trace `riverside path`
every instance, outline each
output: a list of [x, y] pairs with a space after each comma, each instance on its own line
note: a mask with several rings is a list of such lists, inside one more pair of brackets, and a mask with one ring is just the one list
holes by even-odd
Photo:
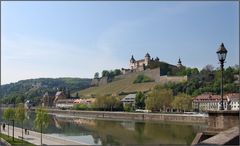
[[[85, 143], [81, 143], [77, 141], [74, 141], [62, 138], [57, 137], [47, 134], [42, 134], [43, 140], [42, 138], [43, 145], [89, 145]], [[33, 131], [29, 131], [29, 135], [26, 135], [24, 131], [23, 131], [24, 133], [23, 134], [24, 140], [29, 142], [35, 145], [40, 145], [40, 133]], [[20, 139], [21, 139], [22, 133], [22, 129], [18, 127], [14, 127], [14, 137]], [[1, 133], [5, 134], [6, 135], [8, 134], [7, 125], [4, 132], [3, 128], [2, 130], [1, 128]], [[9, 126], [9, 135], [12, 136], [12, 126]]]

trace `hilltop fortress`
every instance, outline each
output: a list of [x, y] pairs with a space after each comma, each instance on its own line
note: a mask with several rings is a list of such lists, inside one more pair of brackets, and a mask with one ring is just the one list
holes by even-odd
[[[144, 58], [144, 59], [139, 60], [135, 60], [133, 56], [133, 54], [130, 60], [129, 66], [131, 70], [132, 70], [136, 69], [142, 71], [140, 70], [145, 70], [145, 66], [146, 66], [150, 64], [150, 55], [151, 54], [147, 53]], [[159, 60], [156, 61], [158, 61], [160, 60], [157, 58], [155, 58]]]
[[[135, 60], [135, 59], [133, 55], [132, 56], [129, 63], [129, 69], [126, 69], [122, 68], [121, 70], [122, 74], [125, 74], [133, 72], [140, 72], [147, 69], [149, 65], [150, 66], [152, 64], [160, 63], [160, 61], [158, 57], [157, 56], [154, 60], [154, 58], [151, 58], [150, 54], [148, 53], [147, 52], [144, 58], [145, 59]], [[180, 57], [177, 64], [175, 67], [179, 69], [179, 68], [183, 67], [183, 66], [181, 62]]]
[[[142, 74], [147, 76], [151, 78], [154, 82], [163, 83], [163, 84], [169, 82], [178, 82], [187, 81], [187, 76], [169, 76], [165, 73], [162, 73], [161, 71], [161, 67], [159, 66], [158, 65], [161, 64], [159, 59], [157, 56], [155, 59], [151, 57], [149, 53], [146, 53], [144, 59], [136, 60], [132, 54], [130, 61], [129, 62], [129, 68], [127, 69], [123, 68], [121, 69], [122, 75], [117, 76], [113, 77], [117, 79], [126, 78], [131, 75], [134, 74]], [[93, 79], [91, 85], [95, 86], [98, 85], [104, 85], [112, 81], [112, 79], [110, 79], [107, 77], [103, 77], [99, 79]], [[176, 65], [173, 65], [167, 64], [176, 70], [181, 68], [182, 67], [183, 67], [180, 57]], [[153, 67], [151, 69], [151, 66], [155, 66]]]

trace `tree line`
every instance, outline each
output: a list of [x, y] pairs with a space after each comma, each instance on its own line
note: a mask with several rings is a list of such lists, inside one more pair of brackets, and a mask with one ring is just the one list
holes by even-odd
[[[16, 108], [11, 107], [4, 109], [3, 114], [3, 119], [7, 122], [8, 128], [8, 138], [9, 136], [9, 126], [11, 122], [13, 127], [12, 134], [12, 141], [14, 141], [14, 125], [15, 121], [21, 124], [22, 134], [21, 138], [23, 142], [24, 137], [23, 132], [23, 124], [26, 119], [26, 109], [25, 109], [23, 104], [18, 104]], [[48, 127], [49, 121], [49, 117], [47, 113], [46, 109], [45, 109], [41, 106], [36, 109], [36, 116], [34, 121], [34, 125], [36, 129], [40, 131], [41, 135], [40, 142], [42, 146], [42, 130]]]
[[[114, 76], [122, 75], [121, 74], [121, 70], [120, 69], [116, 69], [114, 70], [103, 70], [101, 74], [101, 78], [102, 77], [114, 78]], [[100, 76], [99, 72], [96, 72], [94, 75], [94, 79], [96, 79], [100, 78]]]

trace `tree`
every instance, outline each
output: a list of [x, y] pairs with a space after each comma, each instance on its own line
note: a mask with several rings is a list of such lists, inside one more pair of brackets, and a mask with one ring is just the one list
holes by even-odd
[[8, 137], [9, 135], [9, 123], [11, 115], [11, 111], [12, 112], [10, 108], [8, 108], [4, 110], [3, 114], [3, 118], [7, 121], [8, 127]]
[[115, 69], [114, 71], [114, 75], [117, 76], [121, 74], [121, 70], [119, 69]]
[[233, 83], [234, 81], [234, 68], [230, 67], [228, 67], [224, 72], [224, 83]]
[[124, 108], [124, 111], [129, 112], [134, 110], [134, 108], [132, 104], [133, 103], [126, 103], [123, 108]]
[[79, 95], [77, 91], [76, 96], [75, 98], [79, 98]]
[[161, 88], [163, 89], [158, 89], [158, 87], [154, 87], [156, 88], [152, 90], [154, 91], [151, 91], [146, 100], [145, 105], [146, 103], [146, 107], [148, 110], [157, 111], [161, 111], [161, 109], [165, 110], [171, 106], [170, 104], [173, 99], [172, 91], [171, 89], [167, 89]]
[[21, 104], [17, 106], [15, 114], [16, 119], [21, 125], [22, 123], [22, 142], [23, 140], [23, 122], [25, 119], [25, 112], [26, 112], [23, 104]]
[[[13, 125], [14, 127], [14, 124], [15, 112], [13, 108], [7, 108], [6, 110], [5, 108], [3, 115], [4, 119], [8, 121], [8, 137], [9, 135], [9, 123], [12, 119]], [[13, 142], [14, 140], [14, 129], [13, 131]]]
[[67, 93], [67, 98], [71, 98], [70, 90], [68, 88]]
[[199, 70], [197, 68], [193, 68], [191, 71], [191, 74], [199, 74]]
[[25, 99], [23, 95], [20, 95], [16, 97], [16, 103], [24, 103], [24, 99]]
[[109, 76], [107, 77], [112, 78], [115, 76], [114, 71], [110, 70], [112, 71], [109, 71]]
[[103, 70], [102, 73], [102, 77], [109, 77], [109, 73], [110, 75], [109, 71], [105, 70]]
[[97, 71], [94, 75], [94, 79], [98, 79], [99, 77], [99, 73]]
[[135, 107], [139, 109], [144, 109], [145, 107], [145, 102], [146, 96], [141, 92], [137, 92], [135, 99]]
[[104, 110], [110, 111], [122, 109], [122, 104], [120, 103], [120, 99], [114, 96], [97, 96], [95, 101], [94, 103], [96, 108], [100, 109], [98, 110], [102, 110], [106, 111]]
[[145, 75], [141, 74], [142, 75], [138, 75], [133, 82], [134, 84], [137, 83], [151, 82], [153, 80], [151, 78]]
[[209, 64], [205, 66], [202, 70], [202, 71], [211, 72], [214, 70], [214, 66]]
[[39, 130], [40, 130], [41, 136], [41, 146], [42, 144], [42, 130], [48, 127], [49, 122], [49, 118], [47, 112], [45, 111], [47, 110], [42, 107], [38, 107], [36, 111], [36, 116], [34, 122], [35, 127]]
[[174, 107], [176, 109], [184, 111], [189, 110], [193, 109], [192, 108], [192, 97], [186, 94], [182, 93], [178, 95], [177, 95], [174, 100], [173, 100], [171, 104], [173, 108]]

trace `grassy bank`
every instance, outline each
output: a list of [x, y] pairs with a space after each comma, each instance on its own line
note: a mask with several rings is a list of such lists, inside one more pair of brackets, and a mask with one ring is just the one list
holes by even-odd
[[7, 141], [9, 143], [14, 146], [17, 145], [32, 146], [36, 146], [34, 144], [24, 141], [20, 140], [15, 138], [13, 142], [12, 140], [12, 137], [10, 136], [8, 137], [7, 135], [0, 133], [0, 137]]

